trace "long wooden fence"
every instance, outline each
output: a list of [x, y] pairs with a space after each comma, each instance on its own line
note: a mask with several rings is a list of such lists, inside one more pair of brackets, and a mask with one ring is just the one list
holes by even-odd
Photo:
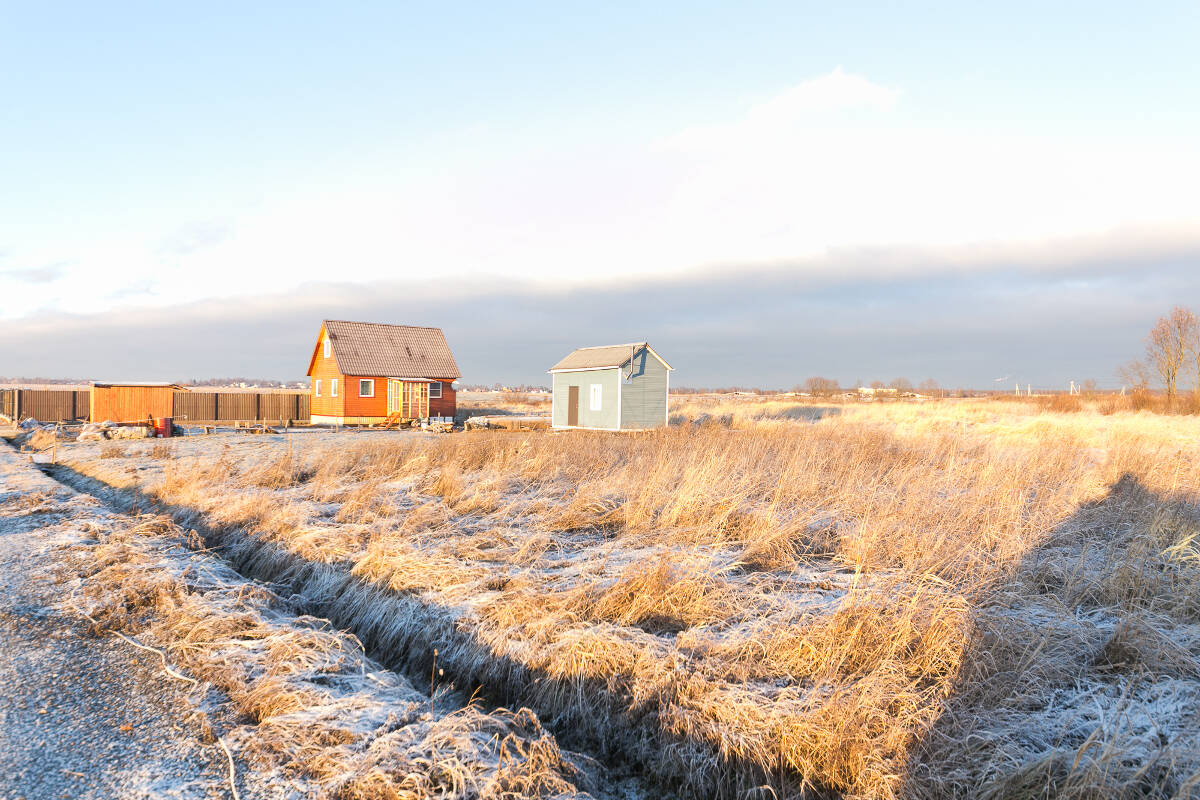
[[[173, 393], [173, 416], [177, 423], [269, 422], [308, 421], [310, 417], [310, 398], [307, 392], [297, 391], [255, 392], [198, 391], [177, 391]], [[90, 390], [9, 388], [0, 390], [0, 413], [11, 419], [33, 418], [43, 422], [87, 421], [90, 407]]]
[[234, 421], [285, 422], [291, 420], [308, 421], [310, 417], [310, 398], [307, 392], [271, 392], [267, 393], [202, 391], [176, 391], [173, 396], [173, 415], [177, 423], [196, 422], [227, 422]]
[[90, 391], [69, 389], [59, 390], [37, 389], [0, 389], [0, 413], [12, 419], [34, 418], [40, 421], [68, 421], [88, 418], [90, 403]]

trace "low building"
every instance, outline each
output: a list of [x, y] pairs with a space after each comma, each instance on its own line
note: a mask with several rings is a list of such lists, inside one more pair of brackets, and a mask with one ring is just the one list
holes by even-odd
[[552, 424], [554, 428], [572, 428], [614, 430], [647, 429], [666, 425], [670, 366], [645, 342], [628, 344], [580, 348], [569, 354], [549, 370], [552, 377]]
[[93, 422], [111, 421], [116, 422], [143, 422], [153, 418], [173, 417], [173, 393], [180, 388], [172, 383], [123, 382], [96, 382], [91, 385], [90, 394], [89, 419]]
[[434, 417], [455, 417], [456, 399], [453, 382], [461, 377], [442, 330], [438, 328], [333, 320], [325, 320], [322, 324], [307, 373], [310, 377], [311, 421], [316, 424], [373, 424], [391, 419], [424, 420]]

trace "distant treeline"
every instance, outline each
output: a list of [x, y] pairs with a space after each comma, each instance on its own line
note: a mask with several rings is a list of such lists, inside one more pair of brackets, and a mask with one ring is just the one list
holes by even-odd
[[497, 382], [489, 385], [483, 384], [457, 384], [457, 391], [478, 392], [514, 392], [518, 393], [541, 392], [546, 392], [550, 391], [549, 387], [544, 385], [514, 384], [513, 385], [503, 384]]
[[[220, 378], [177, 380], [171, 382], [183, 386], [230, 387], [243, 386], [261, 388], [296, 388], [307, 383], [302, 381], [289, 382], [254, 378], [234, 377], [232, 378]], [[86, 386], [95, 381], [105, 380], [98, 378], [58, 378], [15, 376], [0, 376], [0, 384], [17, 385], [73, 385]]]

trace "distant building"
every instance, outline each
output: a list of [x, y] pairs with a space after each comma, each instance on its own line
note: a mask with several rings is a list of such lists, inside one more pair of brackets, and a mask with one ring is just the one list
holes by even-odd
[[552, 424], [554, 428], [575, 428], [613, 430], [654, 428], [667, 425], [667, 406], [670, 366], [645, 342], [628, 344], [581, 348], [570, 353], [549, 370], [552, 377]]
[[442, 330], [437, 328], [331, 320], [322, 323], [307, 373], [310, 377], [311, 422], [321, 424], [372, 424], [392, 418], [420, 420], [432, 417], [453, 417], [456, 412], [456, 395], [452, 383], [461, 377]]

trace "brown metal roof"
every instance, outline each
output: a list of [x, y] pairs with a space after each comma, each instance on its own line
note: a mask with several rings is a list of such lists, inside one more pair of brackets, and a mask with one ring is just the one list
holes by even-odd
[[618, 345], [578, 348], [550, 368], [550, 372], [570, 370], [612, 368], [623, 366], [635, 352], [645, 348], [669, 369], [673, 369], [646, 343], [640, 342]]
[[342, 374], [352, 376], [379, 376], [383, 377], [457, 379], [461, 376], [442, 330], [437, 328], [332, 320], [324, 320], [324, 327], [331, 340], [332, 353]]

